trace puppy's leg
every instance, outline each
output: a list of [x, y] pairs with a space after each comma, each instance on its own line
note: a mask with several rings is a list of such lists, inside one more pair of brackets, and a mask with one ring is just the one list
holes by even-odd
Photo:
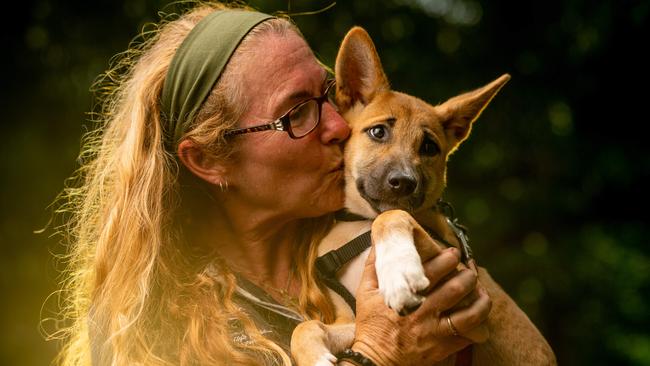
[[294, 331], [291, 342], [292, 356], [298, 366], [333, 366], [337, 364], [337, 358], [333, 355], [348, 347], [352, 344], [354, 337], [355, 323], [333, 324], [325, 324], [316, 320], [311, 320], [298, 325]]
[[424, 272], [422, 262], [440, 252], [440, 248], [431, 240], [432, 245], [418, 245], [415, 240], [416, 230], [421, 237], [420, 232], [426, 234], [419, 224], [407, 212], [400, 210], [392, 210], [381, 213], [374, 221], [372, 227], [372, 239], [376, 252], [376, 270], [378, 278], [379, 289], [383, 296], [387, 305], [401, 314], [408, 312], [420, 305], [424, 298], [418, 294], [429, 286], [429, 281]]
[[330, 295], [336, 311], [336, 319], [334, 323], [330, 324], [325, 324], [317, 320], [312, 320], [304, 322], [298, 325], [292, 334], [291, 343], [291, 354], [297, 366], [335, 366], [338, 362], [334, 355], [352, 345], [354, 338], [355, 326], [353, 313], [343, 299], [332, 291], [328, 291]]
[[490, 338], [487, 342], [476, 345], [473, 352], [473, 365], [480, 366], [499, 366], [524, 365], [555, 366], [557, 362], [553, 351], [545, 339], [528, 317], [492, 278], [485, 269], [479, 267], [479, 281], [487, 290], [492, 300], [492, 309], [485, 325], [489, 328]]

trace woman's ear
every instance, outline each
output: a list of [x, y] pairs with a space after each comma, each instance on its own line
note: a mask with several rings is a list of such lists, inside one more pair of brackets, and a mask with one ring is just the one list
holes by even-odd
[[228, 185], [225, 175], [227, 171], [224, 164], [208, 154], [199, 147], [195, 142], [190, 139], [185, 139], [179, 143], [177, 150], [178, 156], [183, 164], [192, 174], [213, 185], [222, 187]]

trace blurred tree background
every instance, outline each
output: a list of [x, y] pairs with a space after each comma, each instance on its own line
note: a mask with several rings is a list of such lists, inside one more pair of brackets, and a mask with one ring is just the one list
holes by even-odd
[[[355, 0], [338, 2], [332, 9], [316, 15], [293, 17], [316, 52], [328, 65], [333, 65], [339, 42], [352, 25], [362, 25], [372, 34], [393, 87], [435, 103], [485, 84], [507, 71], [513, 77], [476, 123], [471, 137], [450, 160], [446, 198], [454, 204], [459, 218], [468, 225], [479, 263], [487, 267], [548, 338], [562, 365], [650, 365], [650, 275], [646, 192], [649, 186], [650, 156], [642, 130], [648, 124], [647, 99], [649, 1], [550, 1], [406, 0], [372, 1]], [[93, 126], [88, 121], [93, 101], [89, 88], [94, 78], [107, 68], [110, 57], [126, 48], [147, 22], [158, 20], [158, 10], [174, 11], [165, 0], [71, 1], [26, 0], [3, 20], [2, 95], [2, 135], [7, 138], [0, 147], [3, 170], [0, 225], [1, 325], [0, 365], [47, 365], [56, 353], [57, 343], [43, 340], [56, 326], [56, 320], [39, 321], [55, 317], [57, 298], [47, 296], [57, 290], [59, 280], [54, 254], [65, 251], [51, 229], [35, 235], [50, 220], [50, 205], [75, 167], [81, 134]], [[328, 6], [330, 1], [291, 1], [291, 12], [311, 11]], [[262, 11], [288, 10], [289, 1], [251, 1]]]

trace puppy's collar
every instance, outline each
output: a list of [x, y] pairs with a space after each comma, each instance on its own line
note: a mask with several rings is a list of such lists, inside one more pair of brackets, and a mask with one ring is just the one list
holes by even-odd
[[450, 203], [439, 198], [436, 202], [435, 206], [431, 209], [440, 213], [454, 221], [457, 220], [453, 206]]
[[368, 218], [348, 211], [347, 209], [342, 209], [336, 212], [335, 213], [335, 219], [338, 221], [364, 221], [368, 220]]
[[[455, 214], [455, 210], [451, 204], [441, 199], [437, 199], [436, 204], [431, 208], [435, 211], [440, 213], [454, 221], [457, 221]], [[341, 221], [362, 221], [369, 220], [369, 218], [351, 212], [346, 209], [342, 209], [334, 213], [336, 220]], [[465, 231], [468, 231], [463, 225], [457, 224], [459, 226]]]

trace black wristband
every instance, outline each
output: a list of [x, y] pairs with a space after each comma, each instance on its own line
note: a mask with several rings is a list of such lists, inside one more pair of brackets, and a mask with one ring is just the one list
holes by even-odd
[[342, 360], [348, 361], [352, 363], [356, 366], [376, 366], [374, 362], [360, 353], [348, 348], [341, 352], [336, 355], [337, 361], [344, 361]]

